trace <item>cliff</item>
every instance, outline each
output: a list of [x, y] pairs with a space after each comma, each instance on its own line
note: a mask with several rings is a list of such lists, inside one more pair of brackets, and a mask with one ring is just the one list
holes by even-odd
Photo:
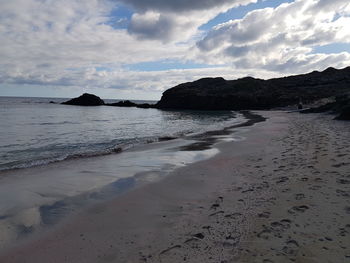
[[333, 68], [329, 68], [322, 72], [315, 71], [311, 73], [280, 78], [265, 80], [248, 77], [235, 80], [226, 80], [222, 78], [204, 78], [193, 82], [183, 83], [164, 92], [161, 100], [157, 103], [156, 107], [162, 109], [183, 109], [206, 110], [255, 110], [268, 109], [296, 104], [301, 100], [305, 103], [341, 94], [350, 91], [350, 67], [338, 70]]

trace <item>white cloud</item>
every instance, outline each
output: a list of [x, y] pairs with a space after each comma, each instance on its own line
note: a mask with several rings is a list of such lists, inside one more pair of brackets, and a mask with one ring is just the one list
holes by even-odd
[[[179, 1], [161, 0], [126, 0], [121, 2], [131, 5], [135, 12], [132, 17], [128, 30], [113, 28], [110, 24], [110, 13], [119, 6], [121, 0], [20, 0], [0, 1], [0, 85], [22, 85], [26, 84], [56, 87], [76, 87], [109, 89], [116, 89], [133, 92], [159, 94], [165, 89], [182, 82], [208, 76], [223, 76], [229, 79], [250, 75], [263, 78], [320, 69], [330, 66], [342, 67], [350, 64], [350, 54], [346, 52], [335, 54], [312, 54], [313, 47], [340, 42], [350, 43], [350, 32], [347, 27], [350, 23], [350, 4], [344, 0], [298, 0], [290, 4], [284, 4], [276, 8], [270, 8], [249, 12], [243, 19], [230, 21], [217, 26], [195, 45], [195, 41], [206, 33], [198, 31], [198, 27], [207, 22], [218, 14], [238, 5], [256, 2], [256, 0], [183, 0]], [[229, 67], [151, 72], [127, 71], [123, 65], [141, 62], [167, 60], [179, 61], [193, 60], [209, 64], [230, 65]], [[125, 25], [126, 21], [113, 18]]]
[[240, 5], [244, 5], [257, 2], [257, 0], [184, 0], [177, 1], [169, 0], [150, 0], [146, 1], [142, 0], [123, 1], [133, 6], [137, 11], [132, 17], [128, 31], [141, 39], [156, 39], [164, 42], [175, 41], [184, 41], [196, 34], [199, 27], [215, 17], [219, 14], [227, 11], [232, 8]]
[[338, 67], [349, 65], [350, 61], [350, 54], [346, 52], [338, 54], [312, 54], [313, 47], [340, 42], [350, 43], [350, 32], [348, 28], [350, 21], [350, 2], [342, 0], [323, 0], [319, 1], [313, 0], [298, 0], [289, 4], [283, 4], [276, 8], [268, 8], [250, 12], [243, 19], [233, 20], [217, 26], [197, 43], [198, 57], [203, 57], [204, 61], [213, 61], [213, 57], [217, 63], [230, 63], [234, 66], [248, 68], [264, 68], [268, 70], [291, 72], [303, 72], [317, 68], [321, 69], [330, 65]]
[[[177, 8], [173, 9], [175, 1], [149, 1], [146, 6], [144, 1], [134, 1], [130, 2], [139, 13], [134, 13], [129, 31], [111, 27], [108, 23], [110, 13], [118, 6], [118, 1], [104, 0], [61, 0], [57, 1], [43, 0], [15, 0], [0, 2], [0, 41], [2, 45], [0, 52], [0, 82], [20, 85], [25, 84], [39, 85], [84, 86], [96, 86], [122, 88], [129, 88], [136, 83], [132, 81], [134, 75], [142, 76], [142, 73], [122, 71], [122, 65], [162, 59], [183, 59], [188, 51], [191, 41], [186, 44], [162, 43], [175, 38], [179, 41], [189, 40], [196, 32], [199, 25], [206, 22], [219, 13], [239, 4], [246, 4], [257, 0], [215, 1], [183, 1], [176, 4]], [[110, 71], [102, 72], [94, 72], [96, 67], [107, 67]], [[138, 36], [145, 36], [142, 41], [129, 34], [132, 30]], [[151, 38], [163, 40], [161, 41], [146, 40]], [[128, 83], [125, 76], [131, 79]]]
[[128, 34], [126, 30], [117, 30], [107, 25], [108, 15], [115, 6], [107, 1], [91, 0], [87, 1], [79, 0], [42, 1], [36, 0], [15, 0], [13, 1], [1, 1], [0, 6], [1, 13], [0, 18], [0, 41], [1, 45], [0, 52], [0, 82], [6, 82], [55, 84], [68, 85], [73, 74], [81, 77], [80, 84], [83, 80], [86, 68], [105, 66], [117, 69], [123, 64], [154, 60], [161, 57], [172, 58], [182, 57], [187, 48], [180, 45], [169, 44], [165, 45], [154, 41], [143, 41], [142, 43]]
[[236, 6], [242, 4], [246, 4], [250, 2], [257, 2], [254, 0], [176, 0], [178, 1], [170, 0], [119, 0], [127, 5], [130, 5], [140, 11], [144, 11], [155, 10], [165, 12], [172, 12], [179, 13], [183, 12], [185, 13], [193, 11], [205, 10], [207, 11], [214, 8], [221, 7], [225, 7]]

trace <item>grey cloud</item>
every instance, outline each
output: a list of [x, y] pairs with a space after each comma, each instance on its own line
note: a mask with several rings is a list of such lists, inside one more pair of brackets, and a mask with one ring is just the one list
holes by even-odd
[[[284, 4], [274, 9], [268, 8], [250, 12], [244, 18], [225, 23], [214, 28], [201, 40], [196, 43], [199, 57], [207, 56], [216, 59], [217, 63], [230, 63], [238, 67], [253, 68], [263, 68], [267, 70], [282, 72], [289, 70], [290, 72], [304, 70], [323, 65], [327, 62], [335, 66], [343, 65], [350, 62], [350, 54], [312, 54], [313, 47], [320, 45], [330, 44], [338, 42], [349, 42], [350, 32], [346, 26], [346, 22], [350, 22], [350, 18], [345, 15], [350, 15], [350, 3], [341, 0], [316, 2], [307, 0], [299, 0], [288, 4]], [[314, 7], [318, 4], [324, 8], [322, 12]], [[340, 16], [342, 20], [333, 20], [334, 16]], [[348, 9], [344, 8], [346, 2]]]
[[171, 39], [174, 32], [175, 22], [174, 20], [167, 16], [161, 14], [155, 18], [147, 19], [147, 17], [138, 16], [134, 16], [129, 25], [128, 29], [128, 33], [137, 35], [140, 39], [159, 39], [165, 41], [167, 41]]
[[332, 28], [334, 29], [319, 29], [314, 31], [314, 33], [310, 36], [302, 40], [301, 39], [301, 44], [304, 45], [313, 45], [322, 44], [325, 42], [327, 42], [332, 39], [335, 39], [337, 34], [336, 29]]
[[248, 14], [242, 22], [237, 25], [234, 29], [230, 35], [231, 41], [236, 42], [246, 42], [253, 41], [257, 39], [267, 31], [269, 31], [269, 28], [274, 25], [270, 19], [270, 13], [267, 9], [263, 10], [254, 11]]
[[120, 1], [127, 5], [130, 5], [136, 9], [142, 11], [146, 11], [151, 10], [155, 11], [178, 12], [188, 12], [196, 10], [207, 10], [215, 7], [227, 5], [228, 6], [232, 6], [242, 4], [246, 4], [250, 2], [256, 2], [256, 0], [122, 0]]
[[310, 7], [309, 11], [312, 12], [317, 12], [328, 11], [329, 9], [333, 9], [339, 7], [340, 5], [344, 6], [348, 4], [349, 4], [349, 0], [318, 0], [314, 5]]
[[202, 40], [197, 43], [198, 47], [203, 50], [207, 50], [214, 49], [226, 42], [233, 43], [240, 45], [245, 44], [252, 41], [258, 40], [260, 37], [262, 35], [270, 29], [274, 25], [270, 19], [270, 14], [268, 10], [260, 10], [258, 11], [254, 11], [248, 14], [245, 18], [241, 20], [237, 20], [226, 23], [221, 26], [216, 28], [208, 33], [206, 37]]
[[228, 55], [228, 56], [237, 57], [241, 57], [246, 55], [252, 50], [250, 46], [237, 46], [231, 45], [231, 46], [224, 50], [224, 53]]
[[14, 84], [21, 85], [25, 84], [30, 85], [44, 85], [65, 86], [73, 86], [78, 84], [76, 78], [64, 77], [57, 79], [51, 79], [43, 77], [44, 76], [26, 75], [28, 76], [15, 76], [9, 77], [11, 76], [5, 76], [1, 78], [0, 79], [1, 83]]
[[302, 58], [293, 57], [282, 63], [279, 61], [273, 61], [276, 63], [270, 63], [262, 68], [266, 69], [265, 70], [290, 73], [288, 72], [303, 73], [313, 70], [323, 70], [331, 65], [334, 67], [341, 68], [347, 66], [347, 62], [350, 58], [350, 55], [345, 53], [341, 53], [339, 54], [333, 54], [325, 55], [315, 54], [311, 54]]
[[[311, 54], [312, 46], [321, 43], [326, 44], [350, 39], [350, 32], [346, 27], [350, 19], [343, 16], [341, 21], [324, 20], [322, 14], [315, 11], [305, 14], [305, 3], [314, 3], [314, 1], [302, 0], [274, 9], [252, 12], [242, 20], [232, 21], [217, 27], [192, 49], [192, 42], [184, 42], [189, 39], [195, 39], [198, 27], [222, 12], [238, 4], [243, 4], [254, 1], [243, 0], [239, 1], [179, 1], [180, 7], [171, 7], [177, 5], [177, 1], [155, 1], [146, 8], [147, 1], [130, 0], [132, 4], [141, 2], [136, 9], [138, 13], [133, 16], [128, 32], [123, 29], [115, 29], [108, 24], [108, 15], [114, 10], [110, 0], [102, 1], [61, 0], [51, 1], [25, 0], [14, 0], [1, 2], [0, 63], [0, 83], [69, 86], [112, 88], [132, 87], [136, 90], [144, 90], [158, 92], [179, 83], [210, 75], [215, 76], [222, 75], [229, 79], [254, 73], [258, 77], [266, 77], [284, 71], [307, 70], [312, 67], [316, 68], [327, 64], [337, 66], [350, 62], [350, 53], [331, 55], [327, 54]], [[122, 65], [163, 59], [194, 60], [211, 64], [232, 65], [232, 68], [223, 68], [181, 71], [166, 71], [154, 73], [136, 72], [123, 70]], [[339, 5], [327, 5], [327, 17], [331, 17], [345, 2], [335, 1]], [[94, 70], [97, 66], [108, 70]], [[156, 39], [164, 41], [148, 41], [148, 39]], [[175, 41], [182, 41], [181, 46]], [[201, 3], [206, 9], [199, 7]], [[53, 22], [48, 27], [48, 21]]]
[[199, 27], [215, 17], [219, 14], [239, 5], [244, 5], [253, 2], [257, 0], [195, 0], [166, 1], [148, 0], [146, 1], [136, 0], [124, 1], [134, 6], [135, 10], [136, 10], [131, 19], [128, 29], [129, 33], [137, 36], [138, 38], [143, 39], [160, 40], [164, 42], [171, 41], [187, 41], [191, 36], [195, 35]]

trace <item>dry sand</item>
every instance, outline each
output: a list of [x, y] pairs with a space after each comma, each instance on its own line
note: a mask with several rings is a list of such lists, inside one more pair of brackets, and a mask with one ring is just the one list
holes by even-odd
[[209, 160], [198, 162], [176, 170], [163, 180], [133, 190], [115, 199], [89, 208], [47, 234], [19, 246], [0, 256], [0, 262], [46, 262], [171, 262], [346, 262], [350, 261], [350, 123], [331, 120], [331, 116], [276, 112], [262, 112], [269, 119], [252, 127], [238, 129], [247, 140], [236, 142], [227, 142], [216, 145], [221, 152]]

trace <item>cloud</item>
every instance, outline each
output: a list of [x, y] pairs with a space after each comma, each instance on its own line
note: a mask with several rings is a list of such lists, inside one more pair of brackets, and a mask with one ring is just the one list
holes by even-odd
[[204, 62], [214, 57], [217, 63], [230, 63], [235, 67], [256, 68], [263, 68], [267, 70], [291, 72], [302, 72], [316, 68], [321, 69], [330, 65], [341, 67], [350, 64], [350, 54], [345, 52], [338, 54], [312, 54], [313, 47], [335, 43], [350, 43], [350, 32], [347, 26], [350, 22], [350, 5], [348, 1], [340, 0], [325, 1], [305, 0], [298, 0], [288, 4], [283, 4], [276, 8], [267, 8], [250, 12], [243, 19], [233, 20], [217, 26], [212, 30], [201, 40], [197, 43], [198, 57], [203, 57]]
[[[170, 58], [177, 58], [182, 57], [187, 48], [179, 45], [169, 44], [165, 45], [161, 43], [152, 41], [140, 41], [129, 35], [126, 30], [115, 29], [108, 25], [109, 15], [115, 6], [108, 1], [91, 0], [87, 1], [77, 0], [44, 1], [39, 0], [16, 0], [12, 1], [1, 1], [0, 6], [1, 13], [0, 18], [0, 41], [1, 45], [0, 52], [0, 82], [5, 82], [68, 85], [70, 77], [62, 77], [79, 75], [82, 79], [85, 75], [86, 68], [103, 67], [108, 67], [115, 71], [124, 64], [155, 60], [161, 57]], [[77, 82], [82, 85], [84, 81], [89, 82], [88, 78]]]
[[183, 12], [186, 13], [194, 11], [208, 11], [211, 9], [219, 7], [223, 7], [227, 8], [240, 5], [244, 5], [253, 2], [257, 2], [253, 0], [179, 0], [175, 1], [171, 0], [120, 0], [127, 5], [131, 5], [133, 7], [137, 10], [142, 11], [148, 11], [152, 10], [155, 11], [159, 11], [173, 13], [179, 13]]
[[[177, 8], [173, 9], [175, 1], [150, 1], [150, 3], [134, 1], [130, 2], [138, 13], [134, 13], [129, 30], [114, 28], [109, 24], [112, 11], [119, 7], [118, 1], [106, 0], [91, 0], [87, 1], [77, 0], [59, 0], [55, 1], [37, 0], [15, 0], [11, 1], [1, 1], [0, 8], [2, 13], [0, 17], [0, 42], [2, 46], [0, 50], [0, 82], [16, 84], [76, 86], [98, 86], [120, 88], [129, 87], [134, 84], [131, 80], [128, 86], [124, 77], [119, 78], [117, 74], [131, 75], [140, 73], [127, 74], [122, 68], [124, 64], [128, 64], [163, 59], [175, 59], [180, 60], [185, 58], [191, 42], [184, 44], [166, 43], [169, 39], [180, 41], [187, 40], [195, 34], [199, 25], [206, 22], [219, 13], [233, 6], [251, 2], [256, 0], [218, 1], [183, 1], [176, 4]], [[109, 72], [93, 72], [98, 67], [109, 68]], [[116, 85], [123, 78], [123, 85]], [[205, 6], [211, 10], [203, 10]], [[139, 36], [137, 40], [133, 35]], [[118, 17], [113, 18], [118, 21]]]
[[[350, 54], [346, 52], [331, 54], [314, 53], [314, 47], [336, 43], [350, 43], [350, 32], [346, 26], [350, 23], [350, 4], [343, 0], [298, 0], [289, 4], [283, 4], [276, 8], [267, 8], [250, 12], [243, 18], [218, 25], [208, 32], [199, 32], [199, 26], [206, 23], [218, 14], [238, 5], [244, 5], [257, 0], [220, 1], [216, 0], [169, 1], [135, 0], [126, 1], [106, 0], [14, 0], [0, 2], [0, 58], [0, 88], [6, 85], [19, 86], [28, 84], [34, 86], [100, 88], [145, 93], [160, 94], [165, 89], [185, 81], [207, 76], [223, 76], [229, 79], [249, 75], [265, 78], [323, 69], [329, 66], [340, 67], [348, 66], [350, 62]], [[226, 65], [225, 67], [147, 72], [127, 70], [125, 66], [135, 63], [165, 60], [184, 62], [189, 61], [193, 64]], [[113, 16], [114, 10], [120, 8], [121, 3], [130, 5], [134, 11], [127, 30], [125, 16]], [[111, 26], [111, 19], [116, 22], [124, 26]]]
[[257, 0], [215, 0], [184, 0], [178, 1], [162, 0], [150, 0], [146, 1], [138, 0], [133, 0], [131, 1], [123, 1], [127, 4], [131, 5], [136, 9], [136, 13], [132, 17], [128, 29], [129, 33], [134, 35], [142, 39], [156, 39], [164, 42], [175, 41], [184, 41], [195, 35], [199, 27], [215, 17], [219, 14], [227, 11], [232, 8], [242, 5], [257, 2]]
[[5, 83], [12, 85], [23, 85], [27, 84], [39, 86], [55, 87], [59, 86], [64, 87], [71, 87], [73, 92], [76, 89], [95, 89], [95, 91], [99, 89], [114, 89], [122, 92], [131, 94], [135, 93], [144, 94], [151, 93], [154, 99], [159, 99], [162, 92], [169, 88], [184, 82], [193, 81], [200, 78], [207, 77], [216, 77], [220, 76], [229, 79], [233, 79], [248, 76], [269, 78], [281, 76], [280, 74], [263, 70], [239, 70], [228, 67], [218, 67], [216, 68], [178, 69], [157, 71], [139, 71], [137, 72], [124, 69], [112, 70], [98, 70], [95, 68], [88, 68], [84, 71], [58, 72], [51, 78], [39, 74], [22, 76], [20, 75], [7, 76]]

